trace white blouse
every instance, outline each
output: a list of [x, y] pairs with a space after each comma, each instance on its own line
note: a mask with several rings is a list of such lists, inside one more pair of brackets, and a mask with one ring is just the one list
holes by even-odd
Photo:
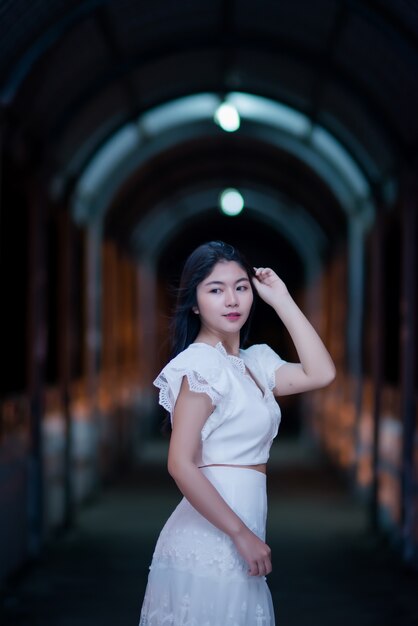
[[[281, 418], [280, 408], [272, 392], [275, 385], [275, 371], [286, 362], [266, 344], [257, 344], [245, 349], [240, 349], [240, 357], [229, 355], [220, 341], [215, 347], [202, 343], [192, 343], [167, 364], [155, 380], [154, 385], [160, 389], [159, 402], [170, 414], [172, 424], [175, 404], [179, 393], [183, 377], [187, 376], [189, 386], [191, 390], [206, 393], [211, 399], [214, 409], [201, 430], [201, 458], [197, 465], [224, 464], [249, 465], [267, 463], [272, 442], [278, 431]], [[253, 378], [246, 373], [246, 369], [251, 372]]]

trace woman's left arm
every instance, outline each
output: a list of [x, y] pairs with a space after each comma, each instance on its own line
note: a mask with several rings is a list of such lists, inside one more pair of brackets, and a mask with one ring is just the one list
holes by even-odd
[[292, 339], [301, 363], [287, 363], [281, 366], [276, 372], [274, 394], [278, 396], [287, 395], [320, 388], [330, 384], [335, 378], [336, 368], [330, 355], [316, 331], [290, 295], [285, 284], [271, 268], [255, 268], [256, 274], [253, 283], [260, 297], [274, 309], [286, 327]]

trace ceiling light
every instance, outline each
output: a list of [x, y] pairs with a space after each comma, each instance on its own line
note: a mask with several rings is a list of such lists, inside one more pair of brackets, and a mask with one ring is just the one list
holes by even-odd
[[228, 188], [223, 191], [220, 196], [219, 200], [220, 208], [223, 213], [228, 216], [235, 216], [240, 214], [243, 209], [244, 205], [244, 201], [243, 197], [237, 190], [232, 188]]
[[240, 117], [238, 112], [234, 105], [223, 102], [217, 109], [214, 115], [215, 122], [226, 132], [233, 132], [239, 129], [240, 125]]

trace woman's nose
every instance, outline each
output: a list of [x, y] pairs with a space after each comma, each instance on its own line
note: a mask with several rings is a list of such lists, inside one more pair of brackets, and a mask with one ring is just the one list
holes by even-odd
[[235, 290], [236, 289], [226, 290], [226, 296], [225, 294], [226, 301], [226, 305], [229, 306], [236, 306], [238, 303], [237, 294]]

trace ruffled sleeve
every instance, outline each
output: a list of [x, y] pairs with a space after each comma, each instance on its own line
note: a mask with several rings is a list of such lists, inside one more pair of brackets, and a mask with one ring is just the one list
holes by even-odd
[[258, 369], [262, 373], [268, 388], [272, 391], [275, 386], [275, 372], [284, 364], [288, 361], [283, 360], [275, 351], [266, 344], [255, 344], [247, 349], [246, 353], [256, 360]]
[[205, 393], [209, 396], [214, 407], [218, 405], [227, 394], [228, 390], [227, 372], [222, 361], [222, 356], [211, 346], [204, 344], [192, 344], [168, 363], [154, 381], [154, 385], [160, 389], [159, 396], [159, 403], [170, 413], [171, 421], [173, 416], [174, 408], [181, 386], [183, 377], [186, 376], [191, 390], [196, 392]]

